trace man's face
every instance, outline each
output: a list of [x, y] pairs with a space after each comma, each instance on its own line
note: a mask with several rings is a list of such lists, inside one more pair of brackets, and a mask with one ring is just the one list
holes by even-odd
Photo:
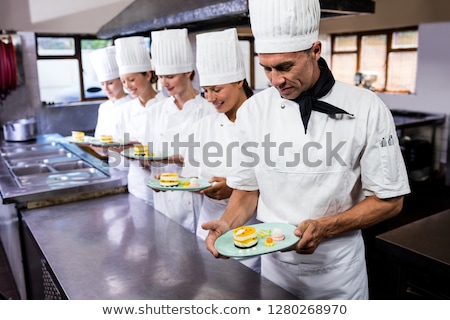
[[277, 88], [283, 98], [290, 99], [295, 99], [302, 93], [311, 88], [318, 78], [317, 71], [318, 73], [317, 62], [309, 49], [308, 51], [304, 51], [288, 53], [262, 54], [259, 54], [259, 60], [260, 64], [264, 69], [266, 75], [273, 86]]

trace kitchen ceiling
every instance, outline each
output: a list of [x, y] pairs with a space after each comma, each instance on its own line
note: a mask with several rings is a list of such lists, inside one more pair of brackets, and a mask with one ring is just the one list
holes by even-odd
[[[141, 33], [168, 28], [187, 28], [191, 31], [195, 31], [233, 26], [249, 26], [248, 9], [248, 0], [185, 0], [181, 2], [178, 0], [136, 0], [109, 22], [101, 27], [97, 33], [98, 38], [108, 38]], [[363, 14], [370, 14], [375, 12], [375, 1], [369, 0], [320, 0], [323, 19], [352, 15]]]

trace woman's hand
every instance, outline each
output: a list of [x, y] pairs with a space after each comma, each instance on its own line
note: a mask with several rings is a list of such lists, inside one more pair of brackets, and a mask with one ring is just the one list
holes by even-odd
[[213, 199], [218, 200], [228, 199], [231, 195], [233, 189], [227, 186], [226, 182], [226, 178], [220, 177], [214, 177], [209, 180], [209, 182], [212, 183], [212, 186], [201, 191], [200, 192], [208, 197]]

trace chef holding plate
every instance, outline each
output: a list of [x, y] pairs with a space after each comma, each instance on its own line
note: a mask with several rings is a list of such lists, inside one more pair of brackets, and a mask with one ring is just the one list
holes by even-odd
[[221, 219], [204, 223], [203, 228], [208, 230], [207, 247], [215, 256], [220, 257], [214, 242], [221, 234], [247, 223], [257, 206], [259, 220], [267, 223], [279, 222], [296, 226], [293, 233], [301, 239], [287, 252], [277, 252], [261, 256], [261, 274], [302, 299], [318, 300], [325, 299], [368, 299], [368, 286], [364, 244], [361, 230], [399, 214], [403, 204], [403, 196], [410, 192], [405, 166], [401, 153], [391, 112], [379, 97], [372, 91], [336, 81], [321, 54], [321, 44], [318, 37], [321, 10], [319, 0], [249, 0], [251, 26], [260, 63], [273, 86], [250, 97], [237, 112], [236, 129], [240, 148], [227, 179], [227, 184], [234, 189], [228, 206]]

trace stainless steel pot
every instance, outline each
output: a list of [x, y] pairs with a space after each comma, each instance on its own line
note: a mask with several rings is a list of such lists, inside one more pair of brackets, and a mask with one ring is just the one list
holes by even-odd
[[28, 119], [24, 119], [14, 120], [6, 122], [3, 126], [4, 139], [8, 141], [26, 141], [35, 139], [37, 134], [37, 128], [36, 121], [33, 117]]

